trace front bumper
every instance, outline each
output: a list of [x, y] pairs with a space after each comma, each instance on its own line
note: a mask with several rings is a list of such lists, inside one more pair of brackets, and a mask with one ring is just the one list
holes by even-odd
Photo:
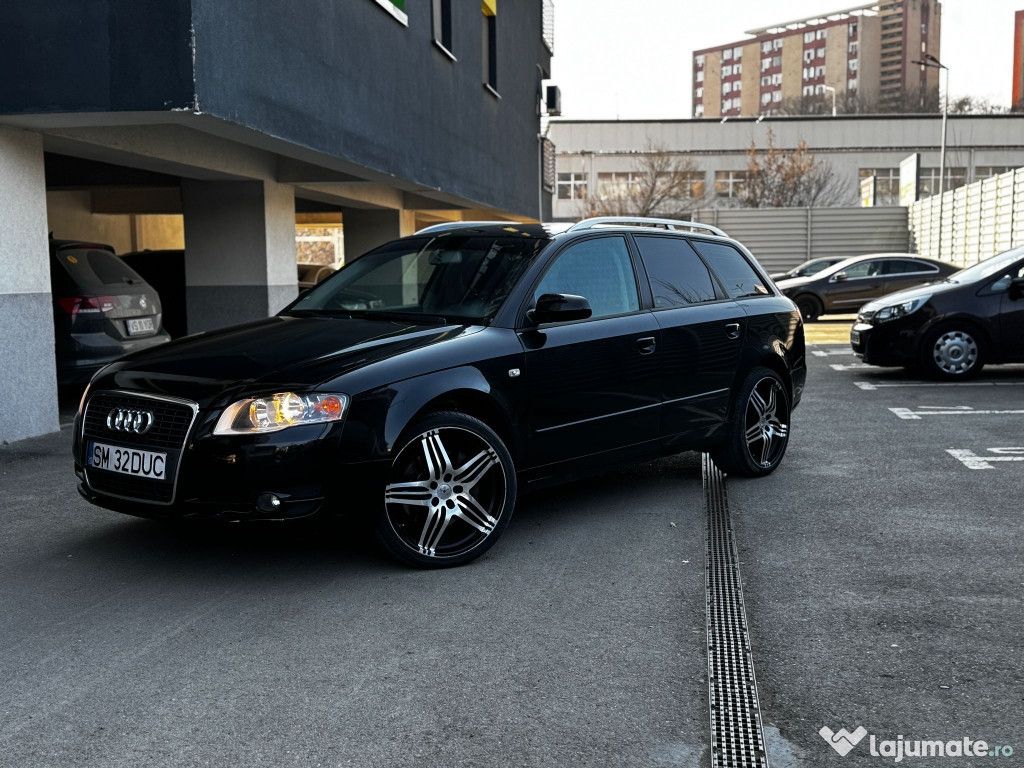
[[871, 365], [897, 367], [911, 365], [916, 361], [918, 330], [915, 323], [908, 322], [908, 317], [886, 323], [878, 324], [860, 321], [856, 322], [851, 329], [851, 349], [863, 362]]
[[[220, 411], [200, 412], [185, 440], [178, 461], [169, 502], [151, 502], [132, 496], [134, 491], [110, 492], [110, 470], [85, 467], [86, 441], [100, 438], [83, 434], [82, 416], [76, 417], [74, 459], [80, 494], [92, 504], [127, 514], [155, 519], [282, 520], [324, 515], [369, 513], [382, 496], [390, 461], [382, 459], [368, 460], [343, 439], [344, 423], [299, 426], [266, 435], [214, 437], [211, 429]], [[279, 504], [270, 511], [258, 501], [269, 493], [278, 498]], [[116, 447], [121, 442], [115, 434], [101, 437]], [[158, 482], [132, 479], [137, 483]]]

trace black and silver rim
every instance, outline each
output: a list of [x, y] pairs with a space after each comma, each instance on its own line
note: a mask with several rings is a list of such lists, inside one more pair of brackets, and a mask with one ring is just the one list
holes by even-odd
[[941, 372], [952, 375], [962, 375], [970, 371], [977, 363], [979, 352], [978, 345], [971, 335], [963, 331], [948, 331], [940, 335], [933, 346], [932, 354], [935, 365]]
[[785, 449], [789, 428], [788, 404], [781, 384], [774, 378], [766, 376], [760, 379], [754, 386], [749, 397], [745, 417], [747, 451], [754, 464], [761, 468], [769, 468], [779, 461]]
[[495, 450], [484, 438], [469, 430], [457, 427], [443, 427], [425, 432], [408, 443], [397, 456], [392, 466], [391, 479], [385, 490], [385, 511], [392, 530], [410, 550], [424, 556], [441, 559], [461, 556], [482, 545], [495, 530], [504, 510], [507, 488], [505, 470]]

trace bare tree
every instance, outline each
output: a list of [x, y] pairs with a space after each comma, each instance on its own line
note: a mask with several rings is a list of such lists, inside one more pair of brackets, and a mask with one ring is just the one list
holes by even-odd
[[705, 194], [704, 174], [689, 157], [648, 144], [643, 153], [637, 156], [631, 172], [616, 174], [621, 177], [600, 184], [595, 194], [588, 194], [582, 204], [583, 216], [633, 216], [677, 218], [684, 216], [704, 202]]
[[775, 146], [774, 132], [768, 131], [768, 147], [759, 150], [753, 141], [748, 151], [747, 179], [745, 189], [738, 202], [745, 207], [818, 207], [839, 205], [849, 202], [849, 191], [825, 161], [817, 161], [802, 139], [791, 152]]

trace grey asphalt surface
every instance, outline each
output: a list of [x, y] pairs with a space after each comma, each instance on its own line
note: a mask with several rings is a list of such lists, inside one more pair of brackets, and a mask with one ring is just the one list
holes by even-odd
[[[701, 492], [698, 456], [690, 455], [632, 468], [524, 498], [507, 533], [487, 555], [465, 569], [425, 572], [406, 570], [339, 529], [292, 525], [175, 527], [125, 517], [90, 506], [75, 493], [67, 432], [0, 448], [0, 492], [5, 501], [0, 548], [0, 766], [422, 766], [708, 766], [707, 699]], [[970, 471], [945, 450], [1024, 446], [1024, 415], [952, 415], [900, 420], [888, 407], [963, 406], [992, 410], [1024, 409], [1024, 366], [990, 368], [977, 386], [929, 387], [892, 370], [830, 367], [857, 364], [843, 346], [812, 346], [807, 395], [794, 417], [789, 455], [769, 479], [727, 481], [742, 564], [755, 664], [773, 768], [892, 763], [867, 753], [867, 739], [840, 759], [816, 732], [862, 725], [878, 738], [977, 739], [1016, 746], [1023, 755], [1021, 492], [1024, 461]], [[979, 764], [948, 758], [931, 765]], [[980, 763], [1012, 765], [1019, 756]]]

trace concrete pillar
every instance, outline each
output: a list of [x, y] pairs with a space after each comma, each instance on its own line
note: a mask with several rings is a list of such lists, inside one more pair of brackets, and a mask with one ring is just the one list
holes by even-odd
[[55, 431], [59, 428], [58, 421], [53, 309], [50, 285], [43, 145], [40, 134], [0, 128], [0, 285], [0, 398], [4, 404], [4, 414], [0, 421], [0, 442], [8, 442]]
[[271, 181], [218, 182], [182, 180], [182, 205], [184, 216], [185, 260], [188, 330], [193, 333], [268, 317], [278, 311], [297, 296], [294, 188]]
[[345, 262], [349, 263], [371, 250], [389, 241], [413, 234], [415, 230], [415, 212], [410, 210], [372, 210], [352, 208], [342, 208], [342, 215], [344, 234]]

